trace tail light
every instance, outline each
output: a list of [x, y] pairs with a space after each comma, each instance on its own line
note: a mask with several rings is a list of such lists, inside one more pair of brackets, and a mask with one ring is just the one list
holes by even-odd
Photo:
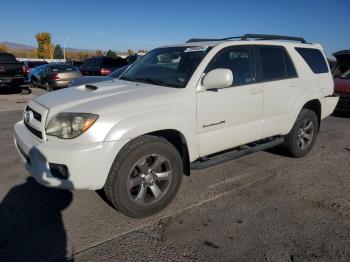
[[60, 80], [60, 78], [57, 73], [51, 75], [51, 80]]
[[109, 75], [111, 72], [111, 70], [109, 69], [102, 68], [101, 71], [101, 75]]
[[6, 71], [5, 68], [0, 66], [0, 72], [5, 72]]
[[23, 74], [27, 73], [26, 66], [24, 64], [22, 67], [22, 72]]

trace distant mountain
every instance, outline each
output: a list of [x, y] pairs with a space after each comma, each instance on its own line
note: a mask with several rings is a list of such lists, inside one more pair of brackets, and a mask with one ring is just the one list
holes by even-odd
[[10, 42], [1, 42], [0, 44], [5, 45], [8, 49], [13, 50], [30, 51], [34, 49], [35, 47], [29, 45], [21, 44]]
[[[4, 45], [9, 49], [11, 50], [30, 51], [36, 48], [33, 46], [22, 44], [11, 42], [3, 41], [5, 42], [0, 42], [0, 44]], [[82, 49], [66, 47], [66, 51], [71, 52], [80, 52], [82, 51], [95, 52], [95, 49]]]

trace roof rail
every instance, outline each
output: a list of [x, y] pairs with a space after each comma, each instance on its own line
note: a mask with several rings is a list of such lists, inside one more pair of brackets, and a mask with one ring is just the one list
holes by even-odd
[[307, 43], [305, 39], [301, 37], [297, 37], [278, 35], [259, 34], [246, 34], [241, 37], [241, 40], [255, 39], [258, 40], [286, 40], [295, 41], [299, 41], [302, 43]]
[[192, 38], [186, 41], [186, 43], [197, 42], [214, 41], [223, 41], [233, 39], [241, 39], [241, 36], [237, 36], [235, 37], [219, 38]]
[[257, 40], [284, 40], [295, 41], [299, 41], [302, 43], [307, 43], [305, 39], [301, 37], [297, 37], [278, 35], [277, 35], [257, 34], [246, 34], [242, 36], [240, 36], [215, 39], [205, 38], [195, 38], [189, 39], [186, 43], [196, 42], [215, 41], [221, 41], [237, 39], [244, 40], [254, 39]]

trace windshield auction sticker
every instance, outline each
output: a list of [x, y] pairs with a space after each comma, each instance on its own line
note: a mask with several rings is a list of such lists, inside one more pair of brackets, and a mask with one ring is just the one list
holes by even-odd
[[209, 47], [207, 46], [194, 46], [192, 47], [188, 47], [187, 50], [186, 48], [184, 52], [191, 52], [204, 51]]

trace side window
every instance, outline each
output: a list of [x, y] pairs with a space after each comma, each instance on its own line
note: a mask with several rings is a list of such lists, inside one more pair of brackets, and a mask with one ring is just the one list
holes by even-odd
[[214, 69], [223, 68], [232, 70], [233, 75], [233, 85], [235, 86], [249, 84], [255, 82], [255, 76], [253, 68], [253, 64], [250, 49], [249, 47], [241, 47], [235, 46], [237, 47], [231, 47], [224, 49], [217, 54], [215, 56], [209, 64], [206, 70], [208, 72]]
[[284, 79], [288, 78], [297, 77], [297, 74], [294, 66], [288, 54], [284, 48], [279, 46], [258, 46], [258, 52], [260, 57], [260, 61], [262, 74], [262, 81], [268, 81]]
[[321, 52], [320, 50], [311, 48], [295, 48], [298, 53], [299, 53], [309, 66], [314, 73], [316, 74], [327, 73], [328, 71], [328, 67], [324, 57]]

